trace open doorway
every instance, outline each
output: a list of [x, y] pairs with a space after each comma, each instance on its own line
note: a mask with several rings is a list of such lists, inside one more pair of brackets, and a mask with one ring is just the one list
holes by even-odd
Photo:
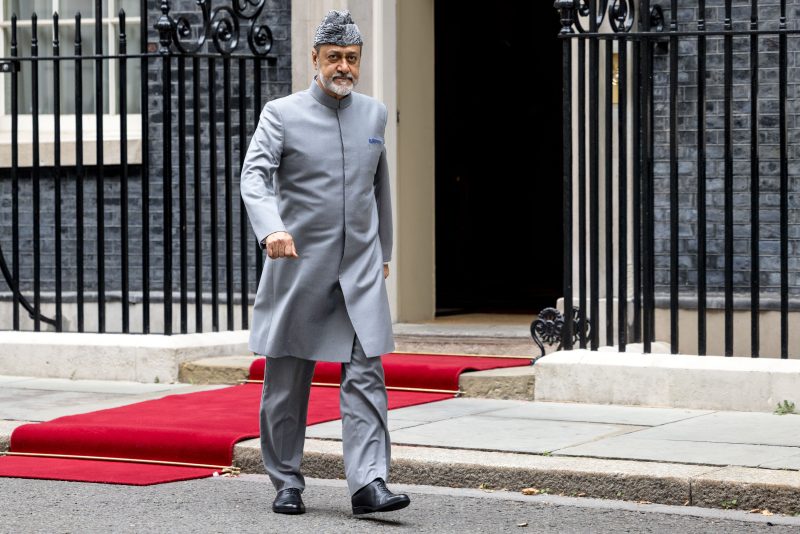
[[562, 292], [562, 96], [561, 44], [557, 37], [560, 27], [558, 16], [550, 2], [520, 2], [512, 0], [494, 0], [480, 16], [460, 4], [439, 0], [435, 1], [436, 245], [436, 292], [437, 316], [464, 313], [531, 313], [553, 305]]

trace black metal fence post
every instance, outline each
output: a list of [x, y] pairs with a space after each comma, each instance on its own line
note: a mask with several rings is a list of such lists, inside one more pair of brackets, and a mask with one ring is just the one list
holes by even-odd
[[[647, 353], [651, 352], [651, 344], [654, 339], [654, 316], [655, 310], [653, 290], [654, 283], [653, 238], [653, 123], [652, 104], [653, 100], [652, 89], [652, 66], [653, 44], [651, 40], [644, 40], [641, 49], [641, 56], [640, 99], [640, 117], [642, 147], [641, 152], [641, 202], [642, 218], [641, 239], [643, 306], [643, 351]], [[650, 18], [650, 0], [644, 0], [641, 5], [641, 30], [648, 33], [651, 29]]]
[[[589, 71], [591, 75], [589, 79], [589, 115], [588, 119], [589, 125], [589, 276], [590, 296], [589, 315], [597, 323], [599, 315], [599, 293], [600, 283], [599, 270], [600, 266], [599, 255], [600, 226], [599, 211], [599, 174], [600, 170], [599, 159], [599, 39], [589, 39]], [[589, 0], [589, 31], [594, 34], [599, 31], [598, 17], [600, 16], [598, 9], [598, 0]], [[592, 328], [590, 334], [590, 350], [597, 350], [599, 343], [599, 328]]]
[[83, 95], [82, 62], [81, 16], [78, 12], [75, 17], [75, 39], [74, 44], [75, 66], [75, 123], [76, 135], [75, 152], [76, 170], [75, 174], [76, 194], [76, 276], [77, 330], [82, 333], [85, 328], [85, 319], [84, 308], [85, 298], [84, 291], [85, 287], [84, 276], [84, 181], [85, 174], [83, 152]]
[[[11, 70], [11, 158], [12, 164], [11, 168], [12, 196], [12, 278], [16, 281], [20, 280], [19, 257], [19, 180], [18, 169], [19, 165], [18, 142], [18, 73], [16, 67]], [[19, 313], [20, 299], [19, 292], [12, 289], [12, 326], [15, 331], [20, 329], [20, 318]], [[11, 31], [10, 52], [12, 60], [18, 56], [17, 31], [17, 18], [14, 14], [11, 19]]]
[[34, 310], [34, 330], [39, 331], [41, 327], [40, 314], [41, 302], [41, 226], [40, 155], [39, 108], [39, 72], [38, 51], [38, 35], [37, 14], [33, 13], [31, 19], [31, 58], [32, 116], [32, 166], [31, 177], [33, 192], [33, 233], [32, 240], [33, 244]]
[[149, 88], [148, 77], [149, 63], [147, 54], [148, 38], [148, 0], [140, 0], [140, 12], [143, 19], [140, 44], [143, 53], [140, 60], [140, 86], [141, 130], [143, 139], [142, 148], [141, 185], [141, 215], [142, 237], [141, 263], [142, 291], [142, 331], [146, 334], [150, 332], [150, 210], [150, 189], [149, 185], [150, 177], [149, 166], [150, 166], [148, 137], [149, 133]]
[[95, 0], [95, 106], [96, 128], [95, 154], [96, 188], [95, 194], [96, 204], [96, 226], [97, 284], [98, 332], [106, 332], [105, 299], [105, 178], [103, 145], [104, 139], [104, 123], [103, 116], [104, 112], [103, 57], [102, 0]]
[[121, 298], [122, 330], [124, 334], [130, 332], [130, 291], [129, 268], [129, 189], [127, 135], [127, 39], [125, 24], [125, 12], [121, 8], [118, 15], [120, 28], [119, 39], [119, 49], [120, 57], [119, 62], [120, 80], [119, 89], [120, 111], [120, 163], [121, 167], [120, 188], [120, 206], [121, 216], [120, 220], [121, 232]]
[[574, 324], [573, 317], [573, 264], [572, 260], [573, 256], [572, 238], [573, 233], [572, 190], [573, 175], [572, 156], [572, 64], [573, 40], [566, 37], [574, 33], [572, 28], [574, 12], [574, 5], [572, 0], [560, 0], [556, 2], [555, 7], [560, 10], [562, 27], [561, 31], [562, 43], [562, 84], [563, 156], [563, 191], [562, 195], [564, 236], [563, 249], [564, 276], [563, 281], [564, 323], [561, 336], [563, 349], [568, 350], [572, 349]]
[[199, 57], [192, 57], [192, 71], [193, 129], [193, 159], [194, 181], [193, 185], [194, 205], [194, 244], [195, 308], [195, 332], [203, 332], [203, 246], [202, 187], [201, 152], [200, 69], [200, 61]]
[[163, 13], [154, 27], [159, 33], [159, 53], [162, 58], [162, 135], [163, 179], [162, 183], [163, 213], [163, 280], [164, 333], [168, 335], [172, 334], [172, 203], [172, 133], [171, 128], [172, 116], [171, 51], [172, 35], [174, 22], [169, 15], [170, 8], [167, 0], [162, 0], [160, 9]]
[[786, 14], [786, 0], [780, 1], [779, 41], [779, 114], [780, 162], [780, 305], [780, 357], [784, 359], [788, 358], [788, 348], [789, 326], [788, 320], [789, 304], [788, 245], [788, 204], [789, 184], [788, 175], [787, 118], [786, 109], [788, 76], [787, 72], [788, 52]]
[[[759, 123], [759, 36], [754, 32], [750, 37], [750, 100], [751, 104], [750, 125], [750, 211], [751, 240], [750, 248], [751, 322], [751, 357], [759, 357], [760, 348], [760, 197]], [[751, 20], [750, 29], [755, 32], [759, 28], [758, 15], [758, 0], [751, 0]]]
[[179, 258], [180, 314], [180, 333], [188, 333], [188, 276], [187, 253], [188, 236], [187, 227], [187, 194], [186, 171], [186, 107], [185, 94], [186, 90], [185, 73], [185, 59], [182, 55], [178, 57], [178, 144], [179, 166]]
[[218, 218], [217, 154], [216, 131], [217, 118], [216, 93], [216, 66], [214, 57], [208, 57], [208, 76], [209, 94], [208, 98], [209, 110], [208, 114], [209, 126], [209, 165], [210, 225], [209, 229], [211, 284], [211, 301], [212, 331], [219, 331], [219, 283], [218, 260], [218, 240], [217, 236]]
[[[250, 234], [245, 205], [243, 200], [239, 194], [239, 231], [240, 272], [241, 328], [248, 330], [249, 298], [248, 251], [250, 247]], [[248, 125], [246, 117], [247, 111], [246, 76], [247, 63], [245, 58], [239, 58], [238, 65], [238, 79], [239, 91], [238, 95], [239, 113], [238, 117], [239, 123], [238, 133], [239, 153], [239, 170], [242, 167], [246, 153], [245, 147], [247, 140], [246, 130]]]
[[[603, 42], [604, 46], [604, 108], [602, 116], [604, 123], [604, 140], [603, 144], [604, 160], [603, 184], [604, 194], [603, 208], [605, 213], [604, 224], [604, 235], [605, 241], [604, 254], [605, 282], [604, 286], [605, 306], [605, 345], [614, 345], [614, 243], [615, 239], [614, 232], [615, 216], [614, 207], [614, 180], [613, 155], [614, 151], [613, 134], [614, 125], [613, 114], [614, 56], [613, 50], [614, 40], [608, 39]], [[597, 293], [601, 294], [598, 286]]]
[[732, 0], [725, 0], [724, 43], [724, 166], [724, 274], [724, 356], [732, 356], [734, 348], [733, 343], [733, 263], [734, 259], [733, 210], [733, 123], [732, 106], [733, 60], [732, 11]]
[[224, 144], [224, 171], [225, 255], [226, 305], [227, 330], [234, 330], [234, 273], [233, 246], [234, 242], [233, 221], [233, 187], [232, 122], [231, 117], [233, 110], [231, 88], [231, 60], [229, 55], [224, 55], [223, 60], [223, 102], [225, 111], [223, 120]]
[[696, 161], [697, 169], [697, 197], [696, 201], [697, 217], [697, 332], [698, 355], [705, 355], [707, 346], [707, 279], [706, 268], [707, 264], [706, 193], [706, 49], [705, 0], [699, 0], [699, 13], [697, 25], [698, 34], [697, 41], [698, 52], [697, 75], [697, 112], [696, 135], [697, 157]]
[[627, 112], [628, 102], [628, 70], [627, 52], [628, 43], [623, 32], [618, 42], [618, 163], [618, 232], [619, 236], [618, 249], [618, 313], [617, 344], [620, 352], [625, 352], [628, 339], [627, 325], [628, 321], [627, 309], [628, 305], [628, 177], [627, 169], [628, 146], [628, 116]]
[[59, 13], [53, 13], [53, 55], [55, 59], [53, 66], [53, 91], [55, 95], [53, 112], [54, 118], [54, 200], [53, 204], [54, 214], [54, 246], [55, 264], [54, 268], [55, 286], [55, 314], [56, 330], [60, 333], [63, 329], [62, 288], [62, 215], [61, 207], [62, 197], [61, 140], [61, 109], [60, 105], [61, 85], [60, 70], [61, 72], [59, 25]]
[[669, 93], [669, 111], [670, 115], [669, 128], [669, 160], [670, 174], [669, 178], [670, 218], [670, 346], [672, 354], [677, 354], [679, 347], [679, 243], [678, 235], [679, 229], [679, 190], [678, 129], [678, 39], [676, 33], [678, 29], [678, 5], [677, 0], [671, 0], [670, 18], [669, 59], [670, 82]]

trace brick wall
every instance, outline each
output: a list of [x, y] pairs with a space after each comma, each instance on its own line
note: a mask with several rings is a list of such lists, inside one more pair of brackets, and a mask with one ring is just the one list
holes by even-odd
[[[780, 277], [779, 238], [779, 175], [780, 171], [778, 117], [778, 36], [764, 36], [759, 39], [759, 92], [758, 105], [760, 192], [760, 284], [766, 303], [779, 296]], [[697, 237], [697, 38], [682, 37], [679, 46], [678, 134], [679, 182], [679, 285], [683, 296], [696, 295], [698, 270]], [[707, 279], [709, 295], [724, 291], [724, 42], [722, 37], [707, 37], [706, 132]], [[734, 284], [736, 294], [749, 295], [751, 275], [750, 246], [750, 112], [752, 103], [750, 87], [750, 40], [748, 36], [736, 36], [733, 45], [733, 112]], [[657, 48], [654, 56], [655, 204], [655, 255], [657, 292], [668, 292], [670, 279], [669, 264], [670, 243], [669, 208], [669, 53]], [[791, 296], [800, 296], [800, 264], [797, 259], [800, 234], [800, 149], [796, 141], [800, 133], [798, 90], [800, 82], [800, 38], [791, 35], [788, 39], [788, 96], [787, 113], [789, 149], [789, 279]], [[779, 0], [762, 0], [759, 4], [760, 29], [778, 29]], [[681, 1], [678, 14], [679, 30], [696, 30], [698, 17], [697, 0]], [[724, 0], [708, 0], [706, 4], [707, 29], [714, 31], [723, 29]], [[750, 24], [750, 2], [734, 2], [733, 17], [734, 29], [747, 30]], [[795, 29], [800, 15], [800, 2], [789, 2], [787, 13], [790, 28]], [[660, 2], [667, 17], [666, 32], [669, 22], [669, 2]]]

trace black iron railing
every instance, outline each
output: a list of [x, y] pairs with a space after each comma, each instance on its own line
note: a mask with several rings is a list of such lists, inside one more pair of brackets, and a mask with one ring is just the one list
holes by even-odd
[[[555, 6], [561, 14], [563, 47], [564, 199], [564, 316], [585, 324], [591, 319], [592, 329], [579, 328], [574, 344], [595, 350], [602, 344], [618, 346], [623, 352], [629, 343], [642, 343], [644, 352], [651, 352], [656, 339], [668, 343], [672, 352], [762, 355], [790, 357], [789, 332], [800, 308], [800, 278], [793, 256], [800, 230], [800, 221], [790, 203], [797, 197], [796, 178], [789, 173], [799, 156], [788, 143], [800, 131], [792, 86], [800, 80], [800, 70], [789, 62], [789, 43], [796, 44], [799, 30], [787, 22], [787, 1], [760, 6], [756, 0], [749, 3], [747, 19], [735, 20], [732, 0], [725, 0], [708, 7], [705, 1], [556, 0]], [[572, 348], [574, 324], [564, 320], [562, 345]], [[748, 315], [749, 331], [734, 328], [738, 315]], [[777, 350], [765, 352], [765, 344], [778, 337]]]
[[[10, 223], [0, 237], [0, 269], [9, 289], [0, 306], [11, 307], [8, 324], [0, 324], [0, 329], [43, 329], [43, 323], [57, 330], [169, 334], [248, 327], [248, 313], [264, 257], [252, 236], [238, 191], [238, 175], [249, 135], [257, 123], [268, 76], [275, 65], [272, 30], [265, 24], [265, 1], [212, 6], [209, 0], [199, 0], [194, 13], [172, 14], [169, 2], [162, 0], [157, 24], [158, 46], [148, 49], [147, 1], [141, 0], [141, 38], [138, 51], [130, 52], [124, 11], [118, 12], [117, 54], [105, 53], [100, 0], [96, 4], [93, 50], [84, 49], [80, 14], [75, 14], [74, 39], [70, 44], [60, 41], [59, 15], [52, 15], [52, 55], [40, 56], [38, 34], [43, 22], [32, 15], [30, 55], [21, 55], [17, 16], [11, 17], [9, 55], [0, 62], [9, 89], [6, 113], [10, 119], [10, 159], [0, 171], [0, 216], [9, 215]], [[109, 154], [104, 101], [114, 92], [118, 105], [119, 131], [112, 144], [118, 154]], [[30, 162], [21, 162], [20, 120], [31, 121]], [[21, 77], [29, 79], [33, 95], [31, 109], [19, 109]], [[141, 142], [135, 158], [128, 152], [132, 123], [140, 122]], [[130, 76], [139, 76], [140, 101], [131, 106]], [[42, 163], [43, 132], [52, 143], [52, 162]], [[52, 119], [40, 113], [40, 102], [51, 99]], [[92, 64], [93, 88], [86, 87], [85, 64]], [[114, 84], [103, 80], [113, 63], [118, 74]], [[49, 69], [52, 86], [42, 86], [41, 70]], [[86, 112], [86, 89], [93, 91], [93, 110]], [[66, 142], [61, 130], [74, 127], [74, 138]], [[75, 114], [63, 114], [61, 104], [67, 99]], [[67, 66], [75, 73], [73, 80], [62, 76]], [[93, 122], [95, 136], [87, 133], [87, 118]]]

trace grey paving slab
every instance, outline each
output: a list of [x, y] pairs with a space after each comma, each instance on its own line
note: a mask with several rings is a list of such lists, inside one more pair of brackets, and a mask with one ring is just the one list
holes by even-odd
[[436, 421], [469, 415], [473, 415], [491, 411], [522, 406], [529, 403], [522, 401], [498, 400], [466, 398], [454, 398], [431, 403], [392, 410], [390, 417], [396, 420], [406, 419], [416, 421]]
[[786, 446], [800, 446], [800, 416], [796, 415], [780, 416], [768, 413], [740, 412], [718, 412], [699, 417], [685, 420], [642, 431], [637, 437], [651, 439], [679, 440], [721, 443], [748, 444]]
[[45, 421], [59, 417], [121, 406], [178, 393], [187, 393], [219, 388], [223, 386], [181, 386], [180, 388], [170, 387], [166, 390], [154, 391], [143, 391], [138, 394], [85, 391], [67, 391], [56, 389], [41, 389], [9, 387], [4, 385], [0, 389], [0, 419], [36, 421]]
[[795, 455], [787, 457], [772, 461], [765, 462], [758, 467], [761, 467], [771, 469], [787, 469], [796, 470], [800, 471], [800, 454]]
[[130, 397], [120, 397], [119, 395], [60, 391], [22, 390], [0, 391], [0, 418], [14, 420], [43, 421], [66, 415], [90, 411], [99, 404], [106, 406], [108, 402], [113, 405], [116, 400], [117, 405], [131, 403]]
[[4, 420], [0, 420], [0, 435], [10, 435], [13, 430], [17, 427], [28, 423], [27, 421], [13, 420], [14, 421]]
[[679, 441], [667, 439], [645, 439], [640, 436], [647, 431], [640, 431], [632, 434], [616, 436], [554, 451], [554, 455], [577, 456], [656, 461], [726, 466], [730, 465], [756, 467], [769, 462], [777, 462], [800, 454], [800, 447], [788, 447], [764, 445], [722, 443], [696, 441]]
[[[314, 425], [307, 427], [306, 435], [308, 438], [331, 439], [342, 440], [342, 427], [341, 420], [338, 420]], [[426, 421], [421, 421], [401, 420], [393, 419], [390, 412], [388, 423], [390, 432], [405, 428], [426, 424]]]
[[178, 392], [192, 386], [185, 384], [148, 384], [136, 382], [122, 381], [84, 380], [75, 380], [52, 378], [34, 378], [16, 382], [4, 383], [0, 382], [0, 387], [18, 389], [33, 389], [55, 391], [88, 392], [122, 394], [126, 395], [168, 391]]
[[493, 417], [505, 417], [523, 419], [550, 420], [602, 423], [642, 426], [656, 426], [714, 413], [710, 411], [680, 409], [670, 409], [605, 405], [539, 402], [524, 402], [517, 406], [486, 412], [485, 415]]
[[10, 384], [33, 380], [36, 378], [21, 376], [0, 376], [0, 386], [4, 386]]
[[499, 418], [482, 415], [470, 415], [453, 419], [449, 419], [399, 430], [391, 434], [395, 444], [418, 445], [533, 453], [542, 453], [571, 446], [633, 430], [640, 427], [603, 424]]

